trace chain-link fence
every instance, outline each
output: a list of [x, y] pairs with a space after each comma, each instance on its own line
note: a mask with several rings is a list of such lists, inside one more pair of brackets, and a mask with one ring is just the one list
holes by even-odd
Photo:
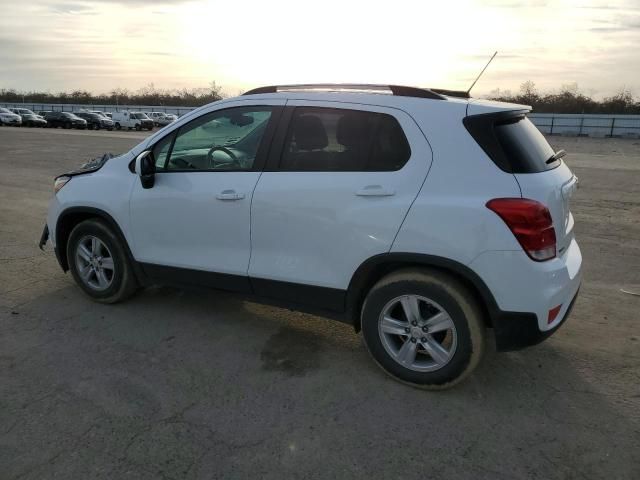
[[[544, 134], [551, 135], [585, 136], [600, 137], [619, 137], [640, 138], [640, 115], [607, 115], [530, 113], [529, 117], [532, 121]], [[77, 112], [83, 110], [109, 112], [126, 111], [161, 112], [174, 114], [180, 116], [194, 109], [193, 107], [154, 106], [142, 105], [91, 105], [69, 104], [17, 103], [0, 103], [0, 106], [10, 108], [26, 108], [35, 112], [48, 111], [60, 111]]]
[[640, 137], [640, 115], [606, 115], [596, 114], [592, 115], [586, 114], [541, 114], [533, 113], [528, 116], [534, 124], [545, 134], [550, 135], [584, 136], [597, 137], [623, 137], [636, 138]]

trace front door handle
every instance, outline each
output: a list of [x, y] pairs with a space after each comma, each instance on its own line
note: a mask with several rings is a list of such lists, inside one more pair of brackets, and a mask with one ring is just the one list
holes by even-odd
[[236, 200], [240, 200], [245, 198], [245, 195], [242, 193], [238, 193], [234, 190], [223, 190], [223, 191], [216, 195], [216, 198], [220, 200], [232, 201]]
[[391, 196], [395, 195], [395, 191], [391, 190], [385, 188], [380, 185], [368, 185], [355, 192], [357, 196]]

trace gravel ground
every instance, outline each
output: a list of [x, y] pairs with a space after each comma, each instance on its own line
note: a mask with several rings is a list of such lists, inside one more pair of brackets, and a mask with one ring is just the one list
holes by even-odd
[[53, 176], [105, 151], [124, 152], [145, 136], [134, 132], [84, 132], [0, 128], [0, 443], [0, 479], [66, 479], [351, 478], [562, 479], [640, 479], [640, 297], [621, 293], [620, 288], [640, 292], [640, 141], [552, 137], [553, 146], [569, 151], [567, 161], [582, 182], [573, 203], [578, 238], [585, 260], [584, 285], [569, 322], [547, 342], [524, 351], [500, 354], [489, 351], [474, 376], [455, 389], [438, 393], [419, 391], [395, 382], [379, 371], [350, 327], [320, 318], [255, 304], [222, 292], [185, 292], [170, 288], [150, 288], [123, 305], [107, 306], [91, 303], [59, 268], [52, 253], [41, 253], [36, 244], [42, 229]]

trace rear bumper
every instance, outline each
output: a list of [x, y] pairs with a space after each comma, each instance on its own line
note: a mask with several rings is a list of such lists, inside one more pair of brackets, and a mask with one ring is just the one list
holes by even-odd
[[[493, 251], [482, 253], [469, 267], [480, 276], [495, 299], [495, 309], [491, 312], [492, 321], [499, 350], [510, 350], [538, 343], [555, 332], [567, 317], [580, 287], [582, 276], [582, 256], [578, 245], [573, 238], [567, 249], [561, 256], [545, 262], [536, 262], [529, 259], [523, 251]], [[549, 322], [549, 311], [560, 306], [557, 316]]]
[[501, 312], [494, 316], [493, 321], [493, 327], [496, 343], [496, 349], [501, 352], [517, 350], [540, 343], [556, 332], [564, 323], [569, 316], [572, 310], [578, 295], [577, 291], [573, 298], [566, 309], [564, 314], [559, 320], [553, 328], [543, 331], [539, 329], [536, 315], [532, 313], [506, 312]]

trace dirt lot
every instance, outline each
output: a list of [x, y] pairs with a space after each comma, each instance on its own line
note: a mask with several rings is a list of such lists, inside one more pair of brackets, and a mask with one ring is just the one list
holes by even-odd
[[124, 305], [102, 306], [87, 300], [59, 268], [52, 253], [42, 253], [35, 246], [42, 229], [53, 176], [106, 151], [123, 152], [144, 136], [136, 133], [81, 132], [0, 128], [0, 479], [89, 479], [322, 478], [625, 479], [640, 479], [640, 297], [621, 293], [620, 288], [640, 292], [640, 140], [552, 138], [553, 145], [568, 150], [567, 161], [582, 183], [573, 204], [578, 236], [585, 260], [585, 281], [571, 318], [557, 334], [538, 347], [515, 353], [488, 353], [475, 375], [456, 389], [438, 394], [416, 390], [392, 381], [375, 366], [351, 328], [324, 319], [249, 303], [229, 294], [184, 292], [167, 288], [148, 289]]

